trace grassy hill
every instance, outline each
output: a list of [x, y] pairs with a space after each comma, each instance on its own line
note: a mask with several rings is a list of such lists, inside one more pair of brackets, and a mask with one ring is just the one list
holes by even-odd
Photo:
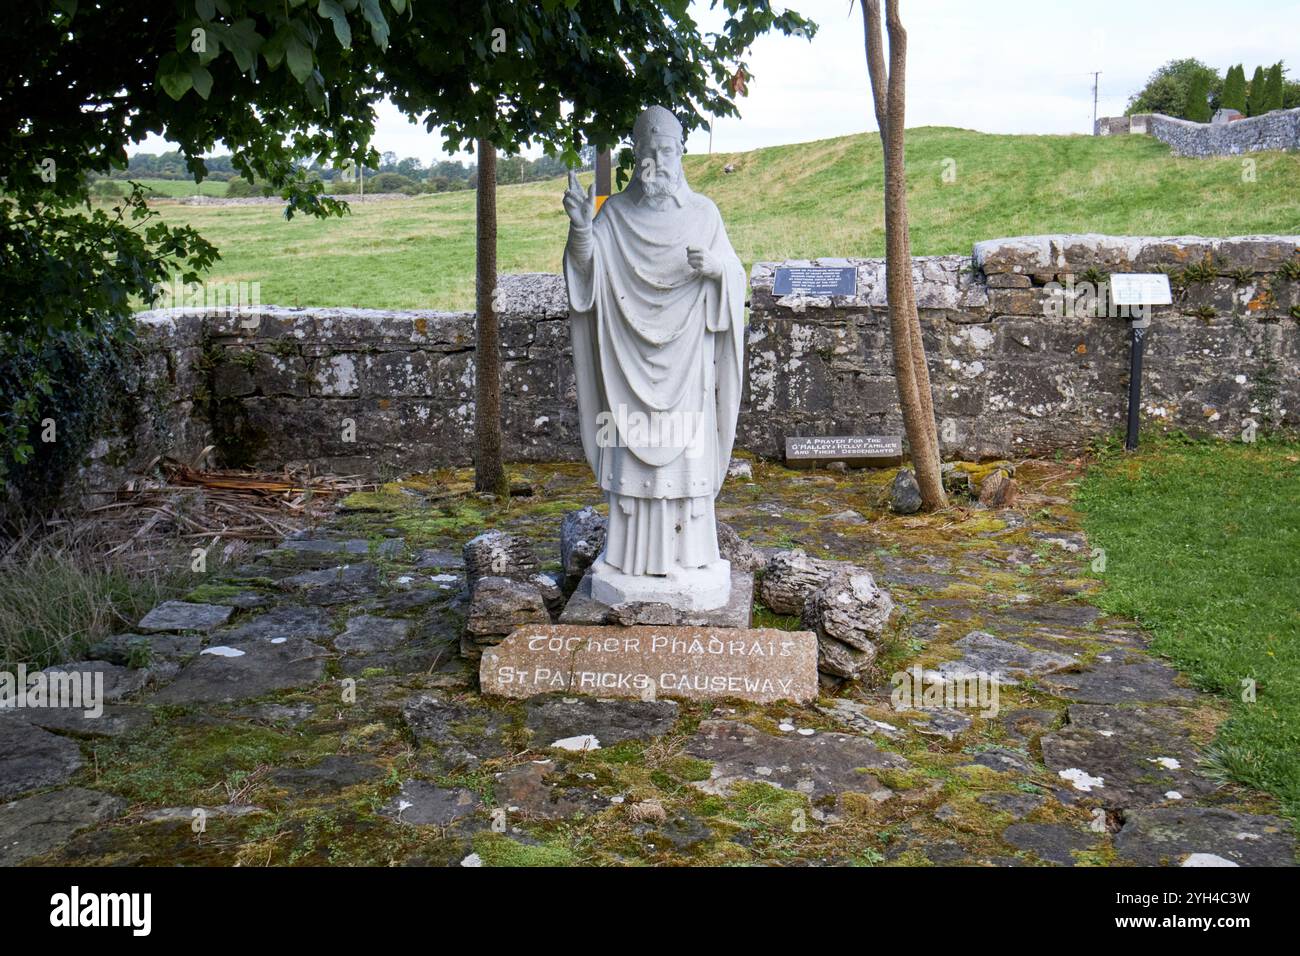
[[[1029, 136], [994, 135], [949, 128], [919, 128], [908, 132], [908, 167], [913, 247], [916, 254], [969, 253], [975, 240], [1047, 232], [1097, 232], [1117, 234], [1203, 234], [1300, 233], [1300, 154], [1256, 154], [1254, 183], [1243, 181], [1243, 158], [1185, 159], [1172, 157], [1165, 145], [1149, 137]], [[473, 192], [459, 192], [354, 207], [344, 220], [283, 220], [278, 206], [212, 207], [158, 206], [168, 221], [191, 224], [220, 247], [223, 257], [209, 276], [214, 281], [260, 281], [263, 304], [463, 309], [473, 305]], [[718, 202], [733, 243], [747, 268], [759, 259], [883, 255], [882, 177], [879, 136], [867, 134], [732, 154], [686, 157], [686, 170], [691, 186]], [[500, 268], [503, 272], [558, 271], [567, 221], [560, 204], [563, 180], [500, 187]], [[956, 180], [943, 182], [946, 159]]]

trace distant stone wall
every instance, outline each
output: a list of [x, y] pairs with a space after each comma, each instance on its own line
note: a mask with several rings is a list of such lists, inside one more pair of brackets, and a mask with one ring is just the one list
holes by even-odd
[[[1147, 424], [1233, 437], [1253, 418], [1262, 428], [1300, 423], [1300, 283], [1294, 278], [1300, 237], [1229, 239], [1149, 239], [1090, 236], [1043, 236], [981, 242], [969, 256], [918, 257], [914, 273], [945, 453], [969, 458], [1038, 455], [1079, 447], [1123, 426], [1129, 353], [1126, 321], [1099, 315], [1091, 285], [1113, 271], [1173, 272], [1176, 304], [1156, 309], [1148, 339], [1143, 409]], [[188, 460], [211, 443], [219, 464], [273, 467], [308, 461], [321, 470], [383, 476], [472, 461], [474, 317], [467, 313], [264, 307], [214, 317], [183, 309], [142, 313], [140, 342], [156, 408], [150, 433], [133, 438], [130, 455], [111, 456], [128, 469], [163, 452]], [[753, 269], [745, 389], [737, 444], [764, 455], [780, 456], [785, 436], [901, 432], [891, 357], [882, 260], [820, 260], [857, 269], [857, 295], [806, 300], [772, 295], [773, 262]], [[502, 276], [503, 412], [507, 457], [513, 460], [577, 459], [581, 456], [564, 284], [556, 275]], [[1052, 290], [1073, 275], [1073, 293]]]
[[1277, 110], [1263, 115], [1220, 124], [1197, 123], [1160, 114], [1139, 114], [1129, 117], [1109, 117], [1097, 119], [1095, 129], [1096, 136], [1148, 133], [1171, 146], [1174, 153], [1181, 156], [1198, 157], [1233, 155], [1264, 150], [1300, 150], [1300, 108], [1288, 110]]

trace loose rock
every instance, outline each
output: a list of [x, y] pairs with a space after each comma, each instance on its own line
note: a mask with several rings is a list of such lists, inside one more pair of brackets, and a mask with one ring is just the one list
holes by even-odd
[[818, 666], [820, 670], [835, 677], [850, 680], [860, 679], [876, 658], [879, 641], [894, 606], [888, 593], [877, 587], [870, 573], [857, 568], [837, 571], [823, 586], [812, 593], [806, 601], [802, 617], [804, 626], [813, 631], [818, 637]]
[[909, 515], [919, 512], [923, 503], [919, 485], [912, 470], [904, 468], [899, 470], [891, 486], [889, 497], [889, 507], [895, 514]]
[[729, 524], [720, 521], [716, 523], [720, 557], [730, 562], [733, 574], [738, 571], [745, 572], [761, 571], [767, 564], [766, 556], [738, 534]]
[[1004, 470], [999, 469], [988, 475], [980, 484], [979, 503], [983, 506], [989, 508], [1002, 508], [1011, 507], [1016, 501], [1018, 490], [1017, 482]]
[[548, 624], [551, 619], [541, 590], [531, 582], [522, 582], [499, 576], [480, 577], [473, 588], [466, 623], [466, 632], [473, 642], [480, 645], [497, 643], [517, 628], [526, 624]]
[[468, 583], [473, 590], [479, 579], [486, 577], [499, 577], [519, 581], [527, 581], [538, 572], [538, 564], [531, 542], [523, 535], [497, 530], [491, 530], [478, 535], [464, 545], [463, 554]]
[[607, 530], [607, 519], [590, 506], [567, 514], [562, 518], [560, 536], [561, 563], [564, 576], [563, 589], [569, 594], [575, 589], [590, 566], [604, 548]]
[[778, 614], [801, 615], [808, 596], [826, 583], [834, 573], [849, 566], [841, 562], [823, 560], [810, 557], [802, 550], [776, 552], [770, 559], [760, 584], [760, 597], [764, 605]]

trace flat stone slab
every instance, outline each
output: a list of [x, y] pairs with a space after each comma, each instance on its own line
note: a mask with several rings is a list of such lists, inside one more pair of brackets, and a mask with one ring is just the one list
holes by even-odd
[[349, 619], [345, 630], [334, 642], [336, 648], [345, 653], [368, 653], [376, 651], [391, 650], [404, 644], [407, 640], [411, 625], [410, 620], [400, 619], [393, 619], [363, 614]]
[[192, 631], [206, 633], [225, 623], [229, 618], [233, 610], [229, 605], [205, 604], [176, 601], [167, 601], [152, 609], [137, 625], [138, 629], [145, 632], [177, 632]]
[[482, 760], [503, 756], [507, 752], [502, 738], [511, 727], [508, 716], [498, 711], [433, 693], [422, 693], [406, 699], [401, 710], [404, 721], [422, 747], [433, 753], [439, 766], [445, 768], [476, 764]]
[[877, 720], [869, 714], [866, 704], [845, 698], [832, 698], [829, 704], [816, 704], [816, 710], [863, 734], [872, 735], [878, 734], [891, 739], [900, 739], [906, 736], [906, 732], [897, 726], [886, 721]]
[[941, 662], [928, 672], [940, 675], [946, 681], [966, 681], [982, 673], [1000, 684], [1013, 686], [1019, 683], [1018, 678], [1045, 674], [1076, 664], [1075, 659], [1067, 655], [1033, 648], [1002, 639], [983, 631], [972, 631], [954, 643], [954, 647], [964, 653], [959, 660]]
[[[371, 542], [366, 539], [345, 539], [321, 537], [293, 537], [285, 539], [279, 544], [279, 548], [292, 551], [323, 554], [340, 553], [352, 555], [367, 555], [371, 553]], [[391, 556], [400, 554], [404, 546], [404, 538], [388, 538], [375, 543], [375, 553], [382, 556]]]
[[1033, 773], [1035, 768], [1025, 755], [1008, 748], [995, 746], [986, 748], [978, 753], [971, 764], [966, 766], [981, 766], [999, 773], [1011, 773], [1029, 775]]
[[149, 635], [129, 634], [113, 635], [91, 646], [87, 654], [91, 659], [106, 661], [113, 664], [126, 666], [143, 661], [150, 663], [157, 661], [182, 661], [198, 653], [202, 646], [203, 638], [197, 634], [178, 634], [157, 633]]
[[560, 624], [589, 625], [612, 624], [626, 625], [645, 624], [675, 626], [724, 627], [749, 628], [752, 618], [754, 578], [753, 573], [732, 568], [729, 602], [721, 608], [705, 611], [681, 611], [664, 604], [655, 603], [623, 604], [612, 607], [592, 598], [592, 576], [590, 570], [584, 575], [561, 613], [559, 620]]
[[808, 631], [695, 627], [534, 625], [519, 628], [497, 646], [485, 648], [480, 664], [481, 692], [521, 699], [548, 692], [588, 693], [602, 697], [630, 697], [651, 700], [664, 696], [692, 699], [742, 699], [764, 704], [784, 699], [801, 703], [817, 698], [817, 637]]
[[1044, 823], [1020, 823], [1011, 824], [1002, 834], [1002, 839], [1015, 848], [1032, 853], [1042, 861], [1064, 866], [1072, 866], [1076, 864], [1075, 852], [1091, 849], [1098, 843], [1098, 836], [1060, 824]]
[[1004, 614], [1010, 618], [1034, 625], [1047, 625], [1053, 627], [1086, 627], [1102, 616], [1102, 612], [1094, 606], [1083, 604], [1058, 603], [1041, 605], [1027, 605], [1007, 610]]
[[1058, 776], [1064, 786], [1109, 808], [1138, 808], [1202, 796], [1215, 790], [1214, 783], [1195, 771], [1200, 756], [1191, 743], [1175, 709], [1164, 707], [1127, 708], [1115, 706], [1072, 704], [1068, 709], [1068, 723], [1057, 731], [1040, 739], [1045, 764]]
[[905, 768], [911, 765], [903, 757], [880, 750], [865, 737], [835, 733], [817, 733], [810, 736], [795, 734], [780, 737], [764, 733], [745, 723], [728, 720], [708, 720], [701, 722], [696, 735], [686, 742], [685, 753], [714, 763], [710, 779], [694, 784], [705, 792], [726, 794], [739, 782], [762, 782], [781, 788], [804, 793], [814, 800], [835, 796], [843, 792], [888, 793], [868, 771]]
[[105, 705], [97, 716], [87, 716], [85, 708], [63, 707], [26, 708], [0, 713], [0, 721], [8, 719], [24, 722], [51, 731], [85, 737], [115, 737], [149, 726], [153, 718], [147, 709], [131, 705]]
[[148, 668], [135, 669], [100, 660], [71, 662], [44, 669], [41, 673], [50, 679], [57, 675], [67, 675], [80, 682], [83, 688], [89, 686], [95, 691], [102, 689], [102, 702], [114, 702], [139, 691], [145, 687], [153, 672]]
[[313, 796], [334, 794], [352, 786], [374, 781], [384, 776], [383, 768], [353, 756], [336, 754], [329, 755], [310, 767], [290, 767], [277, 769], [270, 774], [269, 780], [275, 786], [300, 795]]
[[369, 561], [316, 570], [309, 570], [282, 578], [278, 583], [280, 587], [305, 592], [305, 598], [310, 604], [329, 605], [349, 602], [372, 594], [379, 589], [379, 577], [377, 567]]
[[5, 804], [0, 804], [0, 866], [13, 866], [56, 849], [77, 831], [117, 817], [126, 809], [126, 802], [118, 797], [87, 789], [74, 787], [43, 793]]
[[969, 729], [972, 723], [972, 717], [957, 711], [944, 709], [922, 711], [920, 717], [910, 720], [911, 725], [921, 734], [938, 737], [951, 741]]
[[590, 791], [576, 787], [563, 787], [547, 780], [555, 775], [555, 764], [549, 760], [530, 762], [497, 774], [493, 791], [497, 803], [510, 817], [521, 816], [538, 819], [562, 819], [596, 812], [608, 808], [608, 803]]
[[25, 721], [4, 715], [0, 720], [0, 799], [8, 798], [36, 789], [58, 785], [65, 782], [83, 766], [80, 748], [75, 741], [57, 735]]
[[1028, 815], [1046, 803], [1046, 797], [1041, 794], [1037, 794], [1015, 791], [987, 793], [978, 797], [976, 802], [988, 807], [995, 812], [1008, 814], [1013, 818], [1018, 820]]
[[417, 553], [414, 567], [421, 569], [463, 569], [465, 565], [462, 552], [442, 549], [424, 549]]
[[1141, 654], [1120, 650], [1110, 655], [1104, 655], [1084, 671], [1052, 675], [1043, 679], [1042, 684], [1055, 695], [1077, 702], [1095, 704], [1144, 703], [1189, 703], [1195, 700], [1195, 692], [1176, 683], [1177, 672], [1174, 668]]
[[227, 645], [256, 640], [300, 639], [309, 641], [328, 639], [336, 630], [332, 615], [321, 607], [292, 605], [275, 608], [248, 620], [234, 629], [214, 635], [213, 640]]
[[246, 642], [237, 647], [221, 645], [210, 646], [184, 667], [174, 681], [152, 697], [151, 703], [191, 703], [249, 699], [276, 691], [315, 684], [324, 677], [326, 652], [321, 646], [299, 639], [290, 639], [282, 644], [260, 641]]
[[400, 792], [381, 812], [399, 823], [413, 825], [447, 826], [462, 818], [473, 814], [480, 804], [479, 798], [473, 791], [462, 788], [443, 788], [422, 780], [409, 780], [402, 784]]
[[[1225, 809], [1180, 806], [1135, 810], [1126, 813], [1124, 825], [1114, 839], [1115, 852], [1122, 863], [1143, 866], [1214, 865], [1229, 866], [1296, 866], [1296, 840], [1288, 822], [1274, 816], [1243, 814]], [[1205, 858], [1216, 857], [1217, 862]]]
[[590, 745], [581, 749], [607, 747], [627, 739], [641, 739], [662, 735], [670, 731], [677, 720], [679, 708], [676, 702], [667, 700], [599, 700], [587, 697], [577, 698], [548, 697], [530, 699], [526, 706], [525, 726], [532, 732], [532, 743], [542, 747], [554, 747], [564, 742], [589, 738]]

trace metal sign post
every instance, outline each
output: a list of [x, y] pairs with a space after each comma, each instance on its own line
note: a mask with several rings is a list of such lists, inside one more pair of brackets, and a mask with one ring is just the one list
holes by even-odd
[[1131, 335], [1130, 380], [1129, 386], [1127, 428], [1125, 449], [1129, 451], [1135, 450], [1138, 445], [1139, 424], [1141, 400], [1141, 385], [1143, 356], [1146, 331], [1150, 324], [1149, 316], [1131, 321], [1130, 325]]
[[1168, 276], [1162, 273], [1146, 274], [1113, 274], [1110, 278], [1112, 304], [1130, 309], [1136, 307], [1135, 313], [1130, 311], [1131, 346], [1127, 425], [1125, 449], [1131, 451], [1137, 449], [1140, 420], [1142, 367], [1146, 332], [1150, 325], [1150, 306], [1172, 304], [1172, 297]]

